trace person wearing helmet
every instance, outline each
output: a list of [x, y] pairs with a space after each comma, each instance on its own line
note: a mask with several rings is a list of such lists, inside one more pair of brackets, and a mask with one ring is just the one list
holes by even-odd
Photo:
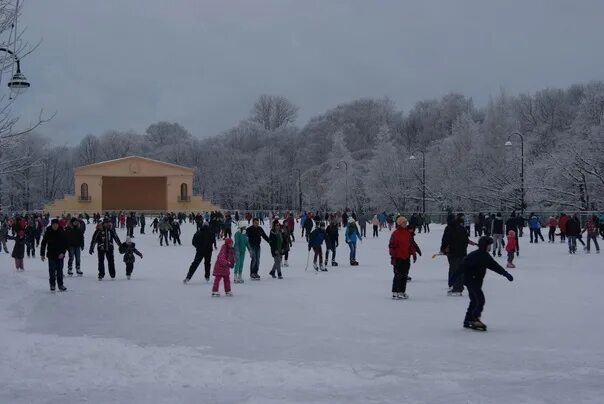
[[248, 238], [246, 233], [246, 229], [247, 225], [245, 221], [241, 221], [238, 226], [239, 230], [235, 233], [234, 240], [235, 261], [234, 274], [234, 283], [244, 283], [242, 276], [243, 267], [245, 256], [246, 251], [250, 253], [250, 247]]
[[472, 252], [465, 257], [461, 263], [456, 276], [463, 276], [463, 282], [467, 288], [470, 301], [463, 323], [464, 328], [468, 328], [480, 331], [486, 331], [487, 327], [481, 320], [481, 316], [485, 302], [485, 297], [482, 288], [484, 278], [486, 274], [486, 270], [489, 269], [505, 277], [512, 283], [514, 277], [509, 273], [494, 260], [490, 253], [493, 243], [493, 239], [488, 236], [482, 236], [478, 242], [478, 249]]
[[408, 222], [405, 217], [399, 216], [396, 220], [396, 228], [390, 237], [389, 246], [389, 251], [391, 259], [391, 263], [393, 267], [394, 275], [392, 286], [392, 296], [393, 300], [407, 299], [406, 288], [411, 261], [410, 260], [412, 256], [414, 263], [417, 259], [416, 245], [413, 239], [413, 234], [408, 228]]
[[356, 260], [356, 246], [357, 240], [362, 240], [360, 233], [356, 224], [354, 218], [350, 217], [348, 220], [348, 224], [345, 233], [345, 242], [349, 245], [350, 251], [350, 266], [357, 266], [360, 264]]

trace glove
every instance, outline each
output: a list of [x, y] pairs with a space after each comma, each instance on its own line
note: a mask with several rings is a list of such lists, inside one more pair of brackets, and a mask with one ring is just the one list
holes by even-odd
[[510, 273], [506, 272], [504, 275], [508, 280], [508, 281], [512, 282], [514, 278], [513, 277]]
[[417, 260], [417, 255], [414, 254], [413, 257], [413, 262], [414, 264]]
[[397, 258], [393, 257], [391, 259], [391, 265], [394, 266], [396, 265], [396, 259]]

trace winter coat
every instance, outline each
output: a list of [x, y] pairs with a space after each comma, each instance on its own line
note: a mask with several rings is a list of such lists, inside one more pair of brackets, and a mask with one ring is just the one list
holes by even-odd
[[271, 256], [275, 257], [283, 254], [283, 247], [285, 243], [283, 235], [280, 231], [271, 231], [269, 237], [269, 243], [271, 251]]
[[286, 221], [288, 230], [291, 234], [294, 231], [295, 223], [294, 217], [290, 215], [290, 217], [289, 215]]
[[221, 249], [218, 256], [214, 266], [213, 275], [216, 276], [230, 276], [230, 268], [233, 268], [235, 264], [235, 260], [234, 251], [233, 247], [227, 244], [224, 244]]
[[131, 215], [126, 218], [126, 226], [129, 227], [135, 227], [137, 223], [136, 217], [132, 215]]
[[172, 227], [168, 221], [165, 221], [159, 224], [159, 231], [163, 233], [166, 233], [172, 230]]
[[127, 264], [133, 264], [135, 261], [135, 254], [142, 258], [143, 257], [141, 253], [136, 249], [136, 246], [134, 242], [133, 242], [128, 243], [126, 242], [121, 244], [119, 248], [119, 252], [124, 255], [123, 262]]
[[496, 262], [487, 251], [480, 250], [476, 250], [467, 255], [460, 264], [457, 277], [463, 275], [465, 285], [480, 286], [482, 285], [486, 273], [486, 269], [489, 269], [501, 275], [506, 275], [507, 271]]
[[558, 223], [560, 231], [563, 233], [566, 233], [567, 223], [569, 219], [569, 217], [565, 215], [562, 215], [559, 219]]
[[36, 231], [33, 225], [27, 225], [25, 229], [25, 239], [27, 243], [32, 243], [35, 241]]
[[469, 241], [468, 235], [466, 230], [460, 223], [456, 222], [446, 226], [441, 242], [441, 247], [440, 249], [441, 253], [445, 254], [451, 257], [463, 257], [467, 255], [467, 248]]
[[321, 247], [324, 242], [326, 238], [326, 231], [320, 228], [317, 228], [311, 232], [309, 236], [309, 240], [308, 245], [309, 249], [317, 247]]
[[9, 230], [9, 226], [5, 223], [3, 223], [0, 227], [0, 241], [4, 241], [7, 240]]
[[510, 217], [506, 222], [506, 233], [512, 230], [516, 233], [518, 232], [518, 219], [515, 217]]
[[81, 229], [72, 226], [65, 229], [65, 236], [67, 240], [68, 247], [73, 247], [78, 248], [82, 250], [84, 249], [84, 234]]
[[357, 224], [351, 223], [353, 224], [349, 224], [346, 230], [345, 235], [345, 239], [346, 243], [349, 243], [356, 244], [357, 240], [362, 240], [362, 238], [356, 225]]
[[541, 228], [541, 224], [538, 216], [533, 216], [528, 220], [529, 229], [535, 230]]
[[505, 248], [506, 252], [511, 253], [515, 252], [516, 251], [517, 243], [515, 234], [511, 232], [509, 232], [507, 236], [507, 242]]
[[573, 236], [578, 237], [581, 233], [581, 227], [578, 219], [573, 217], [574, 218], [569, 219], [566, 224], [566, 235], [569, 236]]
[[45, 256], [50, 259], [59, 259], [59, 255], [64, 255], [67, 249], [67, 242], [64, 231], [60, 226], [56, 231], [50, 225], [46, 230], [44, 234], [43, 238], [41, 242], [41, 246], [40, 255]]
[[253, 247], [259, 247], [261, 243], [262, 238], [263, 239], [269, 243], [269, 239], [266, 234], [264, 230], [264, 229], [259, 226], [257, 227], [252, 226], [248, 228], [247, 229], [247, 234], [250, 246]]
[[408, 229], [398, 227], [392, 234], [390, 238], [389, 245], [389, 253], [391, 258], [407, 260], [412, 256], [416, 256], [415, 242], [414, 242], [412, 233]]
[[556, 219], [554, 217], [550, 217], [547, 222], [547, 226], [550, 227], [557, 227], [558, 223]]
[[249, 241], [247, 235], [239, 231], [235, 233], [234, 240], [234, 249], [237, 257], [240, 258], [244, 256], [246, 252], [247, 249], [248, 252], [250, 248]]
[[25, 252], [26, 238], [17, 236], [16, 237], [8, 236], [9, 239], [15, 240], [15, 244], [14, 244], [11, 256], [16, 259], [23, 259], [25, 255]]
[[197, 231], [193, 237], [192, 241], [192, 245], [198, 250], [203, 252], [208, 253], [212, 251], [213, 245], [215, 245], [215, 234], [211, 230], [209, 226], [204, 225]]
[[94, 250], [94, 246], [96, 245], [98, 251], [113, 251], [114, 247], [114, 240], [118, 245], [121, 245], [121, 242], [116, 233], [114, 229], [106, 229], [104, 228], [99, 230], [95, 230], [91, 242], [89, 250], [90, 254], [92, 254]]
[[281, 230], [282, 235], [283, 239], [282, 253], [285, 254], [285, 252], [289, 252], [290, 249], [292, 245], [292, 242], [291, 235], [286, 225]]
[[598, 232], [598, 225], [591, 219], [589, 219], [586, 224], [585, 227], [585, 231], [587, 231], [587, 234], [593, 236], [597, 236]]
[[380, 222], [377, 216], [378, 215], [375, 215], [372, 220], [371, 222], [373, 226], [379, 226]]
[[504, 227], [503, 218], [500, 216], [496, 216], [494, 220], [493, 218], [492, 225], [492, 229], [491, 233], [495, 235], [503, 235], [504, 233]]
[[339, 233], [338, 226], [334, 224], [330, 224], [326, 229], [326, 244], [329, 248], [333, 248], [338, 246], [339, 244]]

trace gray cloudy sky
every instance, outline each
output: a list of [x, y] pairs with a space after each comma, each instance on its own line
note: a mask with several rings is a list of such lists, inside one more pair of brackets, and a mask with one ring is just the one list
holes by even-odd
[[32, 42], [43, 39], [41, 47], [23, 62], [24, 72], [33, 84], [31, 90], [19, 100], [18, 106], [23, 112], [23, 123], [35, 118], [41, 107], [59, 114], [39, 131], [62, 143], [75, 143], [87, 133], [99, 134], [110, 129], [143, 131], [149, 124], [159, 120], [178, 121], [197, 136], [209, 136], [229, 128], [248, 115], [254, 99], [262, 93], [285, 95], [300, 107], [299, 123], [338, 104], [363, 96], [391, 97], [401, 109], [409, 110], [416, 101], [457, 91], [472, 97], [479, 106], [503, 88], [510, 94], [535, 91], [548, 86], [561, 87], [578, 82], [604, 78], [604, 54], [601, 47], [604, 36], [604, 0], [349, 0], [26, 0], [20, 24], [28, 27], [26, 37]]

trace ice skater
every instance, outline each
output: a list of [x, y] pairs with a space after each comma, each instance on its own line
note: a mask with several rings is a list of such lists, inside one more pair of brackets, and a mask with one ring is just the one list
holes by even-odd
[[15, 236], [7, 235], [7, 238], [15, 241], [11, 255], [15, 262], [15, 267], [17, 272], [24, 272], [24, 260], [26, 244], [26, 238], [24, 230], [19, 230]]
[[135, 254], [139, 256], [142, 260], [143, 256], [137, 249], [134, 242], [132, 242], [130, 238], [127, 238], [125, 242], [121, 244], [119, 248], [119, 252], [124, 255], [123, 261], [126, 265], [126, 276], [129, 281], [134, 268], [135, 258]]
[[507, 268], [515, 268], [515, 266], [513, 262], [515, 256], [516, 246], [516, 235], [514, 231], [510, 230], [507, 235], [507, 243], [505, 248], [507, 253]]
[[230, 269], [234, 267], [235, 263], [235, 258], [232, 239], [227, 238], [219, 253], [213, 270], [214, 280], [212, 291], [212, 297], [220, 297], [219, 289], [220, 281], [223, 280], [225, 292], [227, 296], [232, 296], [230, 280]]
[[415, 263], [417, 259], [416, 250], [412, 232], [408, 230], [408, 223], [406, 217], [400, 216], [396, 220], [396, 229], [391, 235], [389, 243], [389, 252], [391, 259], [391, 263], [393, 267], [394, 276], [392, 286], [392, 300], [408, 299], [406, 292], [409, 271], [411, 263], [412, 256]]
[[464, 283], [467, 288], [470, 300], [463, 324], [464, 328], [468, 328], [479, 331], [486, 331], [487, 327], [481, 320], [481, 316], [485, 302], [485, 297], [482, 288], [484, 278], [486, 274], [486, 269], [489, 269], [505, 277], [512, 283], [514, 277], [502, 267], [491, 257], [490, 253], [493, 243], [493, 239], [488, 236], [482, 236], [478, 242], [478, 249], [472, 252], [466, 256], [460, 265], [459, 270], [456, 276], [463, 276]]
[[239, 230], [235, 233], [234, 240], [235, 261], [234, 274], [234, 283], [244, 283], [242, 276], [243, 266], [245, 258], [246, 251], [251, 254], [250, 250], [250, 246], [248, 238], [246, 234], [246, 229], [247, 225], [245, 221], [241, 221], [239, 224]]
[[[313, 266], [316, 272], [320, 271], [327, 272], [327, 268], [323, 266], [323, 256], [322, 245], [326, 238], [325, 225], [322, 221], [318, 227], [313, 230], [309, 236], [308, 247], [309, 253], [311, 250], [314, 252], [313, 261]], [[318, 259], [318, 265], [316, 264]]]
[[362, 241], [362, 238], [356, 225], [354, 218], [350, 217], [348, 220], [348, 225], [345, 232], [345, 240], [349, 247], [350, 251], [350, 266], [358, 266], [359, 264], [356, 259], [357, 241]]

